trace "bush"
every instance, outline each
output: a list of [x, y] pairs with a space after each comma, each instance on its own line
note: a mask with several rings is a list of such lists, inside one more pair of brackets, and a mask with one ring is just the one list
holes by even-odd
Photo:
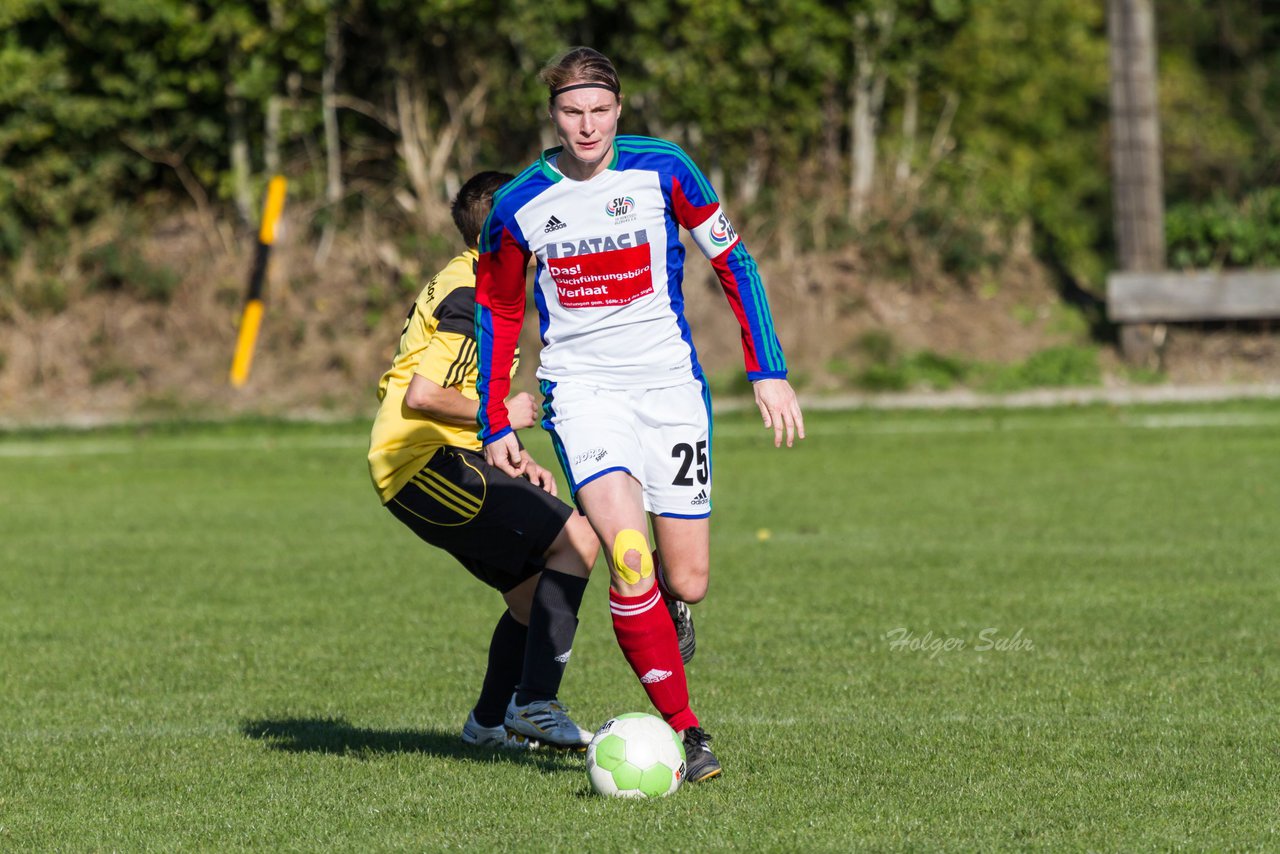
[[935, 205], [917, 207], [910, 218], [909, 225], [913, 232], [919, 235], [937, 256], [941, 267], [947, 274], [961, 281], [965, 281], [984, 270], [998, 265], [1002, 255], [990, 248], [986, 237], [978, 226], [955, 211]]
[[[973, 366], [970, 362], [925, 350], [910, 354], [901, 354], [891, 334], [882, 330], [872, 330], [862, 335], [855, 344], [861, 360], [866, 366], [852, 378], [857, 386], [870, 391], [902, 391], [914, 388], [945, 390], [965, 381], [972, 373]], [[843, 360], [837, 360], [828, 366], [834, 373], [849, 373], [849, 368]]]
[[988, 366], [986, 376], [977, 383], [982, 390], [1000, 393], [1040, 387], [1090, 386], [1099, 384], [1101, 380], [1101, 371], [1098, 361], [1097, 348], [1066, 345], [1043, 349], [1020, 364]]
[[181, 281], [180, 275], [167, 266], [158, 266], [148, 263], [134, 247], [124, 243], [112, 242], [87, 252], [83, 260], [86, 270], [87, 289], [91, 291], [115, 291], [128, 293], [145, 300], [168, 303]]
[[939, 390], [945, 390], [965, 381], [972, 372], [972, 365], [964, 360], [935, 353], [931, 351], [922, 351], [909, 358], [905, 365], [908, 376], [912, 378], [912, 385], [922, 385]]
[[1254, 191], [1236, 203], [1220, 197], [1204, 204], [1183, 204], [1172, 206], [1166, 215], [1166, 236], [1169, 264], [1178, 269], [1220, 268], [1280, 267], [1280, 187], [1273, 186]]
[[65, 310], [70, 302], [69, 290], [65, 281], [56, 275], [49, 273], [39, 273], [33, 276], [11, 279], [0, 284], [0, 296], [6, 296], [24, 311], [36, 316], [56, 315]]

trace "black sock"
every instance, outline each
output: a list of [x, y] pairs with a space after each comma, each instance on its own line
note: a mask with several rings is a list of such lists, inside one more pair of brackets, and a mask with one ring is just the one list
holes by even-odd
[[547, 700], [556, 698], [573, 643], [578, 623], [578, 613], [588, 580], [548, 569], [543, 571], [534, 594], [522, 677], [516, 693], [516, 703], [523, 705], [535, 700]]
[[488, 663], [480, 696], [472, 712], [478, 724], [487, 727], [496, 727], [503, 723], [507, 707], [522, 673], [526, 651], [528, 628], [518, 623], [507, 610], [498, 621], [493, 634], [489, 650]]

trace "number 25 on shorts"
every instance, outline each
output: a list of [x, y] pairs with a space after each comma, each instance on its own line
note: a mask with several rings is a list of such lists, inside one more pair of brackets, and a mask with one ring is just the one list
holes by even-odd
[[696, 461], [697, 467], [695, 473], [697, 483], [705, 485], [708, 481], [709, 471], [706, 440], [696, 442], [696, 447], [687, 443], [679, 443], [674, 446], [671, 453], [672, 457], [681, 460], [680, 467], [672, 483], [677, 486], [692, 486], [695, 481], [690, 475], [690, 471]]

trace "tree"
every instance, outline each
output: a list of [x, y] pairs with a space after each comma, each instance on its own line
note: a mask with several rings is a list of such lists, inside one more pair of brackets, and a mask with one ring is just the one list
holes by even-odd
[[1100, 282], [1104, 266], [1100, 252], [1109, 236], [1103, 224], [1109, 221], [1108, 181], [1103, 133], [1107, 114], [1107, 59], [1103, 9], [1097, 0], [1082, 4], [1071, 0], [1041, 0], [1032, 10], [1017, 0], [990, 0], [970, 6], [953, 39], [942, 48], [938, 62], [940, 71], [965, 104], [953, 122], [958, 151], [941, 172], [946, 184], [957, 188], [975, 212], [1013, 222], [1028, 220], [1035, 226], [1041, 251], [1053, 253], [1067, 270], [1084, 282]]

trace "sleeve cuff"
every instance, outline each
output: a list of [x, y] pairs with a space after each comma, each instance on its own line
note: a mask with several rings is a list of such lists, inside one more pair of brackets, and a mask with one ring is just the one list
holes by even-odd
[[769, 379], [787, 379], [788, 371], [784, 369], [779, 371], [748, 371], [747, 376], [748, 380], [753, 383], [760, 380]]
[[514, 432], [510, 425], [498, 431], [491, 434], [487, 434], [481, 433], [479, 437], [483, 445], [488, 445]]

